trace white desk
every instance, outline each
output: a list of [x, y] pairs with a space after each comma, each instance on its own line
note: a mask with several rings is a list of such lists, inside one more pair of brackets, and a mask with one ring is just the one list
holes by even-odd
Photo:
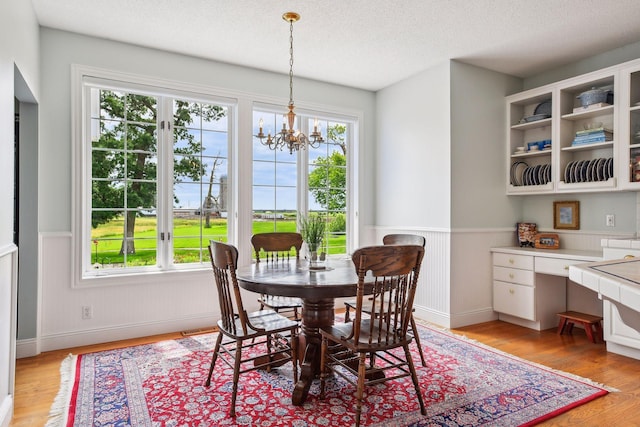
[[[557, 313], [567, 311], [567, 281], [570, 265], [602, 260], [602, 252], [564, 249], [542, 249], [511, 247], [491, 248], [493, 263], [493, 308], [499, 314], [499, 319], [537, 330], [542, 330], [557, 327]], [[590, 300], [596, 300], [595, 296], [591, 296]]]

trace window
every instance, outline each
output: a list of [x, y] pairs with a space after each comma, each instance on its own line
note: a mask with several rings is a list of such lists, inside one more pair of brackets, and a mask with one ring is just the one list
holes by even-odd
[[326, 133], [322, 132], [325, 141], [317, 148], [308, 148], [308, 199], [307, 204], [309, 212], [315, 212], [327, 218], [325, 245], [328, 254], [343, 254], [347, 252], [346, 235], [347, 218], [346, 214], [347, 202], [347, 141], [349, 141], [348, 127], [346, 123], [330, 121], [320, 121], [321, 129], [326, 129]]
[[[273, 150], [262, 144], [258, 138], [253, 138], [253, 232], [297, 231], [297, 212], [316, 214], [325, 218], [327, 222], [326, 232], [323, 244], [326, 251], [330, 254], [347, 254], [347, 244], [348, 156], [352, 124], [345, 120], [317, 120], [324, 140], [317, 148], [309, 147], [292, 154], [287, 150]], [[268, 109], [255, 109], [253, 113], [254, 136], [262, 119], [264, 132], [272, 135], [280, 129], [282, 120], [281, 112], [275, 112]], [[304, 125], [302, 131], [309, 135], [308, 129], [316, 125], [316, 119], [308, 115], [298, 114], [298, 121]]]
[[318, 111], [307, 110], [297, 111], [301, 130], [308, 135], [317, 116], [324, 140], [317, 148], [308, 148], [296, 153], [269, 150], [255, 137], [261, 117], [265, 123], [265, 131], [273, 133], [282, 126], [282, 108], [257, 95], [261, 102], [246, 94], [168, 81], [74, 65], [71, 70], [74, 80], [72, 98], [74, 140], [73, 203], [73, 268], [76, 285], [121, 283], [125, 275], [143, 283], [155, 283], [157, 276], [147, 274], [210, 268], [207, 247], [209, 240], [228, 241], [239, 247], [243, 263], [251, 252], [249, 243], [252, 233], [274, 231], [296, 231], [298, 212], [321, 215], [327, 222], [325, 249], [331, 254], [347, 254], [357, 243], [357, 196], [355, 151], [362, 117], [357, 113], [333, 111], [330, 106]]
[[84, 275], [101, 275], [135, 271], [173, 269], [186, 265], [200, 265], [208, 260], [207, 246], [210, 239], [227, 241], [228, 228], [226, 212], [230, 137], [229, 125], [233, 103], [159, 89], [87, 78], [84, 83], [84, 115], [87, 130], [84, 139], [84, 180], [88, 193], [84, 200], [83, 242], [82, 261]]

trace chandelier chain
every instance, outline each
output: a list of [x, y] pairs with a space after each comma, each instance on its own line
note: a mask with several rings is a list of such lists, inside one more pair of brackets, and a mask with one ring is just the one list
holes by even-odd
[[289, 63], [290, 67], [289, 77], [290, 83], [290, 104], [293, 104], [293, 67], [294, 59], [293, 54], [294, 56], [293, 45], [293, 20], [290, 20], [290, 59]]

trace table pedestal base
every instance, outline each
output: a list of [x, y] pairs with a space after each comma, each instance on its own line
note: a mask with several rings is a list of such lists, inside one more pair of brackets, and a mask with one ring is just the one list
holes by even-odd
[[307, 397], [309, 389], [314, 379], [319, 377], [321, 370], [320, 364], [321, 354], [321, 336], [319, 332], [320, 328], [333, 325], [335, 316], [334, 313], [334, 298], [327, 298], [318, 300], [303, 299], [302, 322], [302, 330], [299, 343], [300, 377], [294, 388], [292, 395], [292, 403], [297, 406], [301, 406], [305, 401]]

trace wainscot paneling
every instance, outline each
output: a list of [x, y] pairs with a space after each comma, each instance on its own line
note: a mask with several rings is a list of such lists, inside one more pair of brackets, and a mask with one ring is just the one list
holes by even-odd
[[[152, 280], [143, 280], [138, 276], [123, 277], [117, 284], [73, 287], [71, 266], [72, 238], [71, 233], [43, 233], [40, 237], [41, 266], [40, 274], [42, 297], [40, 321], [41, 321], [40, 350], [45, 351], [149, 335], [208, 327], [212, 326], [220, 315], [212, 274], [208, 268], [194, 271], [155, 274]], [[93, 315], [92, 319], [82, 319], [82, 306], [92, 306]], [[256, 298], [247, 297], [248, 303]]]
[[11, 244], [0, 248], [0, 346], [3, 350], [0, 354], [0, 426], [8, 426], [12, 416], [14, 401], [13, 397], [14, 393], [16, 337], [16, 315], [17, 293], [17, 261], [18, 253], [16, 245]]
[[421, 270], [418, 288], [415, 301], [416, 317], [443, 326], [448, 327], [450, 323], [450, 290], [449, 286], [450, 278], [449, 258], [450, 250], [450, 233], [439, 230], [434, 230], [410, 228], [380, 227], [372, 227], [367, 234], [371, 239], [370, 244], [381, 244], [384, 235], [394, 233], [418, 234], [426, 238], [426, 251]]
[[[391, 233], [409, 233], [421, 235], [426, 238], [426, 254], [421, 273], [419, 288], [415, 298], [416, 317], [446, 327], [459, 327], [498, 319], [493, 310], [492, 288], [491, 247], [512, 246], [517, 244], [515, 228], [485, 229], [461, 229], [447, 230], [410, 227], [374, 227], [365, 229], [367, 244], [380, 244], [384, 235]], [[561, 247], [577, 249], [599, 250], [601, 239], [611, 237], [622, 238], [634, 236], [628, 233], [609, 234], [585, 231], [560, 233], [556, 230], [541, 230], [560, 234]]]

